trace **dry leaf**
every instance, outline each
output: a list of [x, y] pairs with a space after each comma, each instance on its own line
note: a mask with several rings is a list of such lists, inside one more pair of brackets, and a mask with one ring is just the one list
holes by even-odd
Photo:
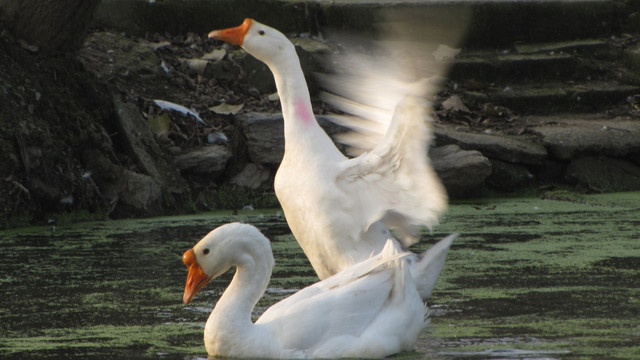
[[240, 112], [240, 111], [244, 106], [244, 104], [239, 104], [235, 105], [224, 103], [221, 104], [217, 106], [214, 106], [209, 108], [212, 112], [223, 115], [235, 115]]
[[443, 102], [442, 105], [443, 109], [447, 111], [448, 113], [457, 112], [461, 112], [470, 113], [470, 111], [463, 103], [459, 96], [455, 95], [453, 95]]
[[209, 62], [207, 60], [199, 59], [183, 59], [182, 61], [187, 64], [188, 68], [200, 75], [203, 75], [205, 71], [206, 66]]
[[167, 113], [163, 113], [158, 116], [150, 116], [147, 121], [149, 127], [156, 135], [160, 135], [164, 133], [169, 130], [170, 126], [171, 119]]

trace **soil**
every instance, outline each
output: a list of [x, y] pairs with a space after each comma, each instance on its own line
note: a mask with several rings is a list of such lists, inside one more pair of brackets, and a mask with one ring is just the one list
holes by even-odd
[[[221, 46], [212, 41], [194, 34], [179, 36], [152, 34], [143, 39], [93, 29], [78, 54], [41, 54], [38, 48], [16, 40], [4, 31], [0, 37], [0, 101], [3, 123], [0, 129], [0, 162], [2, 170], [0, 185], [0, 229], [59, 221], [67, 214], [77, 220], [108, 217], [114, 207], [99, 190], [105, 178], [117, 178], [123, 169], [140, 172], [116, 125], [112, 96], [120, 96], [124, 101], [136, 104], [145, 118], [156, 119], [166, 113], [170, 126], [157, 137], [166, 153], [185, 151], [207, 142], [209, 134], [236, 134], [232, 114], [217, 113], [208, 109], [222, 104], [236, 105], [243, 112], [279, 112], [279, 102], [273, 95], [275, 86], [268, 70], [262, 70], [269, 75], [260, 90], [246, 82], [245, 65], [264, 66], [251, 57], [233, 56], [209, 64], [202, 73], [190, 68], [186, 59], [197, 59]], [[154, 102], [157, 98], [187, 107], [200, 114], [203, 123], [173, 111], [163, 111]], [[183, 185], [187, 189], [215, 185], [207, 183], [207, 179], [186, 177], [188, 181]], [[187, 211], [187, 205], [180, 208], [166, 209], [169, 214]], [[183, 199], [186, 204], [194, 199]], [[93, 172], [88, 168], [101, 168]]]
[[108, 88], [84, 70], [82, 63], [73, 56], [62, 54], [43, 57], [35, 49], [24, 46], [3, 32], [0, 36], [0, 107], [2, 111], [2, 125], [0, 129], [0, 161], [2, 172], [0, 183], [0, 228], [34, 219], [47, 222], [47, 214], [53, 210], [82, 209], [92, 213], [104, 211], [105, 205], [97, 187], [86, 175], [86, 169], [81, 160], [84, 149], [94, 148], [116, 161], [110, 138], [102, 124], [107, 124], [113, 110], [112, 104], [103, 97]]

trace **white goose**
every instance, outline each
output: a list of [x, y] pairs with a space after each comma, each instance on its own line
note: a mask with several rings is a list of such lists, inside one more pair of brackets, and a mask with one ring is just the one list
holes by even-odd
[[[305, 288], [268, 308], [254, 324], [251, 318], [252, 310], [266, 289], [274, 264], [269, 240], [257, 229], [249, 224], [231, 223], [213, 230], [183, 255], [183, 261], [189, 270], [183, 297], [184, 304], [189, 303], [196, 293], [212, 279], [224, 273], [233, 266], [237, 268], [231, 283], [217, 302], [205, 325], [204, 342], [209, 355], [248, 358], [336, 358], [355, 357], [378, 358], [413, 349], [419, 334], [425, 325], [426, 308], [412, 281], [403, 259], [406, 253], [399, 253], [391, 240], [378, 255], [356, 264], [327, 279]], [[455, 235], [442, 240], [426, 253], [425, 258], [438, 259], [445, 256]]]
[[[392, 120], [383, 139], [373, 150], [350, 160], [340, 152], [315, 119], [306, 82], [293, 44], [280, 32], [247, 17], [241, 26], [209, 32], [209, 37], [240, 45], [249, 53], [266, 64], [273, 73], [281, 103], [284, 120], [285, 149], [283, 158], [276, 175], [274, 187], [289, 226], [320, 279], [324, 279], [382, 250], [388, 239], [393, 237], [387, 227], [396, 229], [402, 244], [408, 246], [418, 240], [414, 235], [415, 225], [433, 225], [446, 207], [447, 196], [439, 180], [431, 168], [427, 154], [430, 132], [425, 120], [425, 109], [418, 97], [408, 94], [396, 104]], [[418, 255], [412, 254], [406, 258], [423, 300], [429, 297], [443, 263], [424, 261]]]

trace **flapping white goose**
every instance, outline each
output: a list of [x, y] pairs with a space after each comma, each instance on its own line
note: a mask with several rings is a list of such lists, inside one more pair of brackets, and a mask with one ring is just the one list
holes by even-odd
[[[403, 88], [412, 90], [394, 98], [386, 132], [377, 146], [355, 158], [349, 158], [342, 154], [317, 122], [312, 109], [309, 92], [294, 45], [279, 31], [248, 18], [240, 26], [211, 32], [208, 37], [240, 45], [250, 54], [267, 64], [274, 76], [281, 103], [284, 120], [285, 144], [284, 156], [275, 177], [274, 187], [289, 226], [320, 279], [324, 279], [382, 250], [389, 238], [394, 238], [388, 228], [394, 229], [400, 243], [407, 247], [416, 241], [415, 226], [434, 225], [446, 207], [447, 197], [442, 185], [431, 167], [427, 152], [431, 134], [423, 101], [424, 88], [419, 84]], [[442, 262], [425, 261], [414, 253], [406, 258], [422, 298], [429, 297], [442, 266]]]

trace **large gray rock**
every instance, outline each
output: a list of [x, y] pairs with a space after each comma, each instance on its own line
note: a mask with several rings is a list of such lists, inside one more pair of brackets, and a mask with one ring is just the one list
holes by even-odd
[[95, 149], [87, 149], [83, 154], [83, 160], [88, 166], [92, 174], [84, 180], [89, 181], [100, 189], [99, 194], [102, 201], [109, 206], [109, 216], [116, 218], [141, 217], [157, 216], [164, 213], [163, 203], [167, 200], [160, 184], [150, 176], [132, 171], [114, 163], [103, 154]]
[[127, 148], [132, 150], [128, 152], [133, 156], [136, 163], [143, 173], [148, 175], [159, 184], [169, 199], [164, 199], [173, 202], [173, 195], [180, 196], [188, 192], [188, 191], [176, 167], [171, 164], [167, 161], [167, 156], [157, 143], [156, 138], [144, 119], [142, 118], [136, 105], [132, 103], [123, 102], [118, 94], [113, 96], [117, 120], [121, 138]]
[[226, 145], [221, 145], [215, 144], [195, 149], [185, 153], [175, 156], [175, 163], [180, 170], [191, 173], [205, 175], [213, 175], [218, 174], [224, 170], [232, 156], [231, 152]]
[[481, 152], [485, 156], [513, 163], [520, 163], [534, 165], [539, 165], [543, 163], [547, 156], [547, 151], [542, 145], [525, 139], [521, 137], [510, 137], [503, 135], [472, 133], [457, 130], [454, 126], [443, 124], [434, 124], [434, 131], [438, 145], [453, 143], [466, 150], [476, 150]]
[[555, 125], [542, 125], [531, 128], [530, 131], [540, 136], [544, 145], [553, 156], [562, 160], [569, 160], [579, 156], [592, 155], [605, 155], [615, 157], [621, 157], [631, 153], [640, 152], [640, 121], [620, 119], [600, 120], [560, 119], [556, 121], [547, 118], [546, 122]]
[[163, 198], [161, 187], [151, 176], [136, 173], [126, 169], [118, 177], [117, 181], [106, 186], [105, 193], [105, 197], [111, 201], [115, 205], [111, 216], [118, 217], [148, 217], [161, 215], [163, 212], [162, 204]]
[[249, 157], [252, 162], [272, 166], [277, 166], [280, 162], [284, 153], [284, 125], [283, 118], [281, 113], [247, 113], [236, 116], [236, 118], [246, 139], [247, 149]]
[[252, 163], [248, 163], [239, 173], [232, 177], [229, 181], [230, 184], [238, 187], [253, 190], [265, 190], [270, 189], [272, 184], [271, 177], [271, 171], [263, 167], [263, 166]]
[[599, 157], [585, 157], [573, 160], [568, 167], [566, 173], [566, 177], [570, 180], [577, 182], [579, 186], [598, 192], [606, 192], [635, 191], [640, 190], [640, 167], [623, 160], [601, 156]]
[[448, 192], [450, 197], [454, 198], [466, 195], [482, 186], [485, 180], [491, 173], [491, 162], [478, 151], [469, 151], [463, 150], [457, 145], [452, 144], [430, 149], [429, 155], [432, 161], [433, 168], [440, 177]]

